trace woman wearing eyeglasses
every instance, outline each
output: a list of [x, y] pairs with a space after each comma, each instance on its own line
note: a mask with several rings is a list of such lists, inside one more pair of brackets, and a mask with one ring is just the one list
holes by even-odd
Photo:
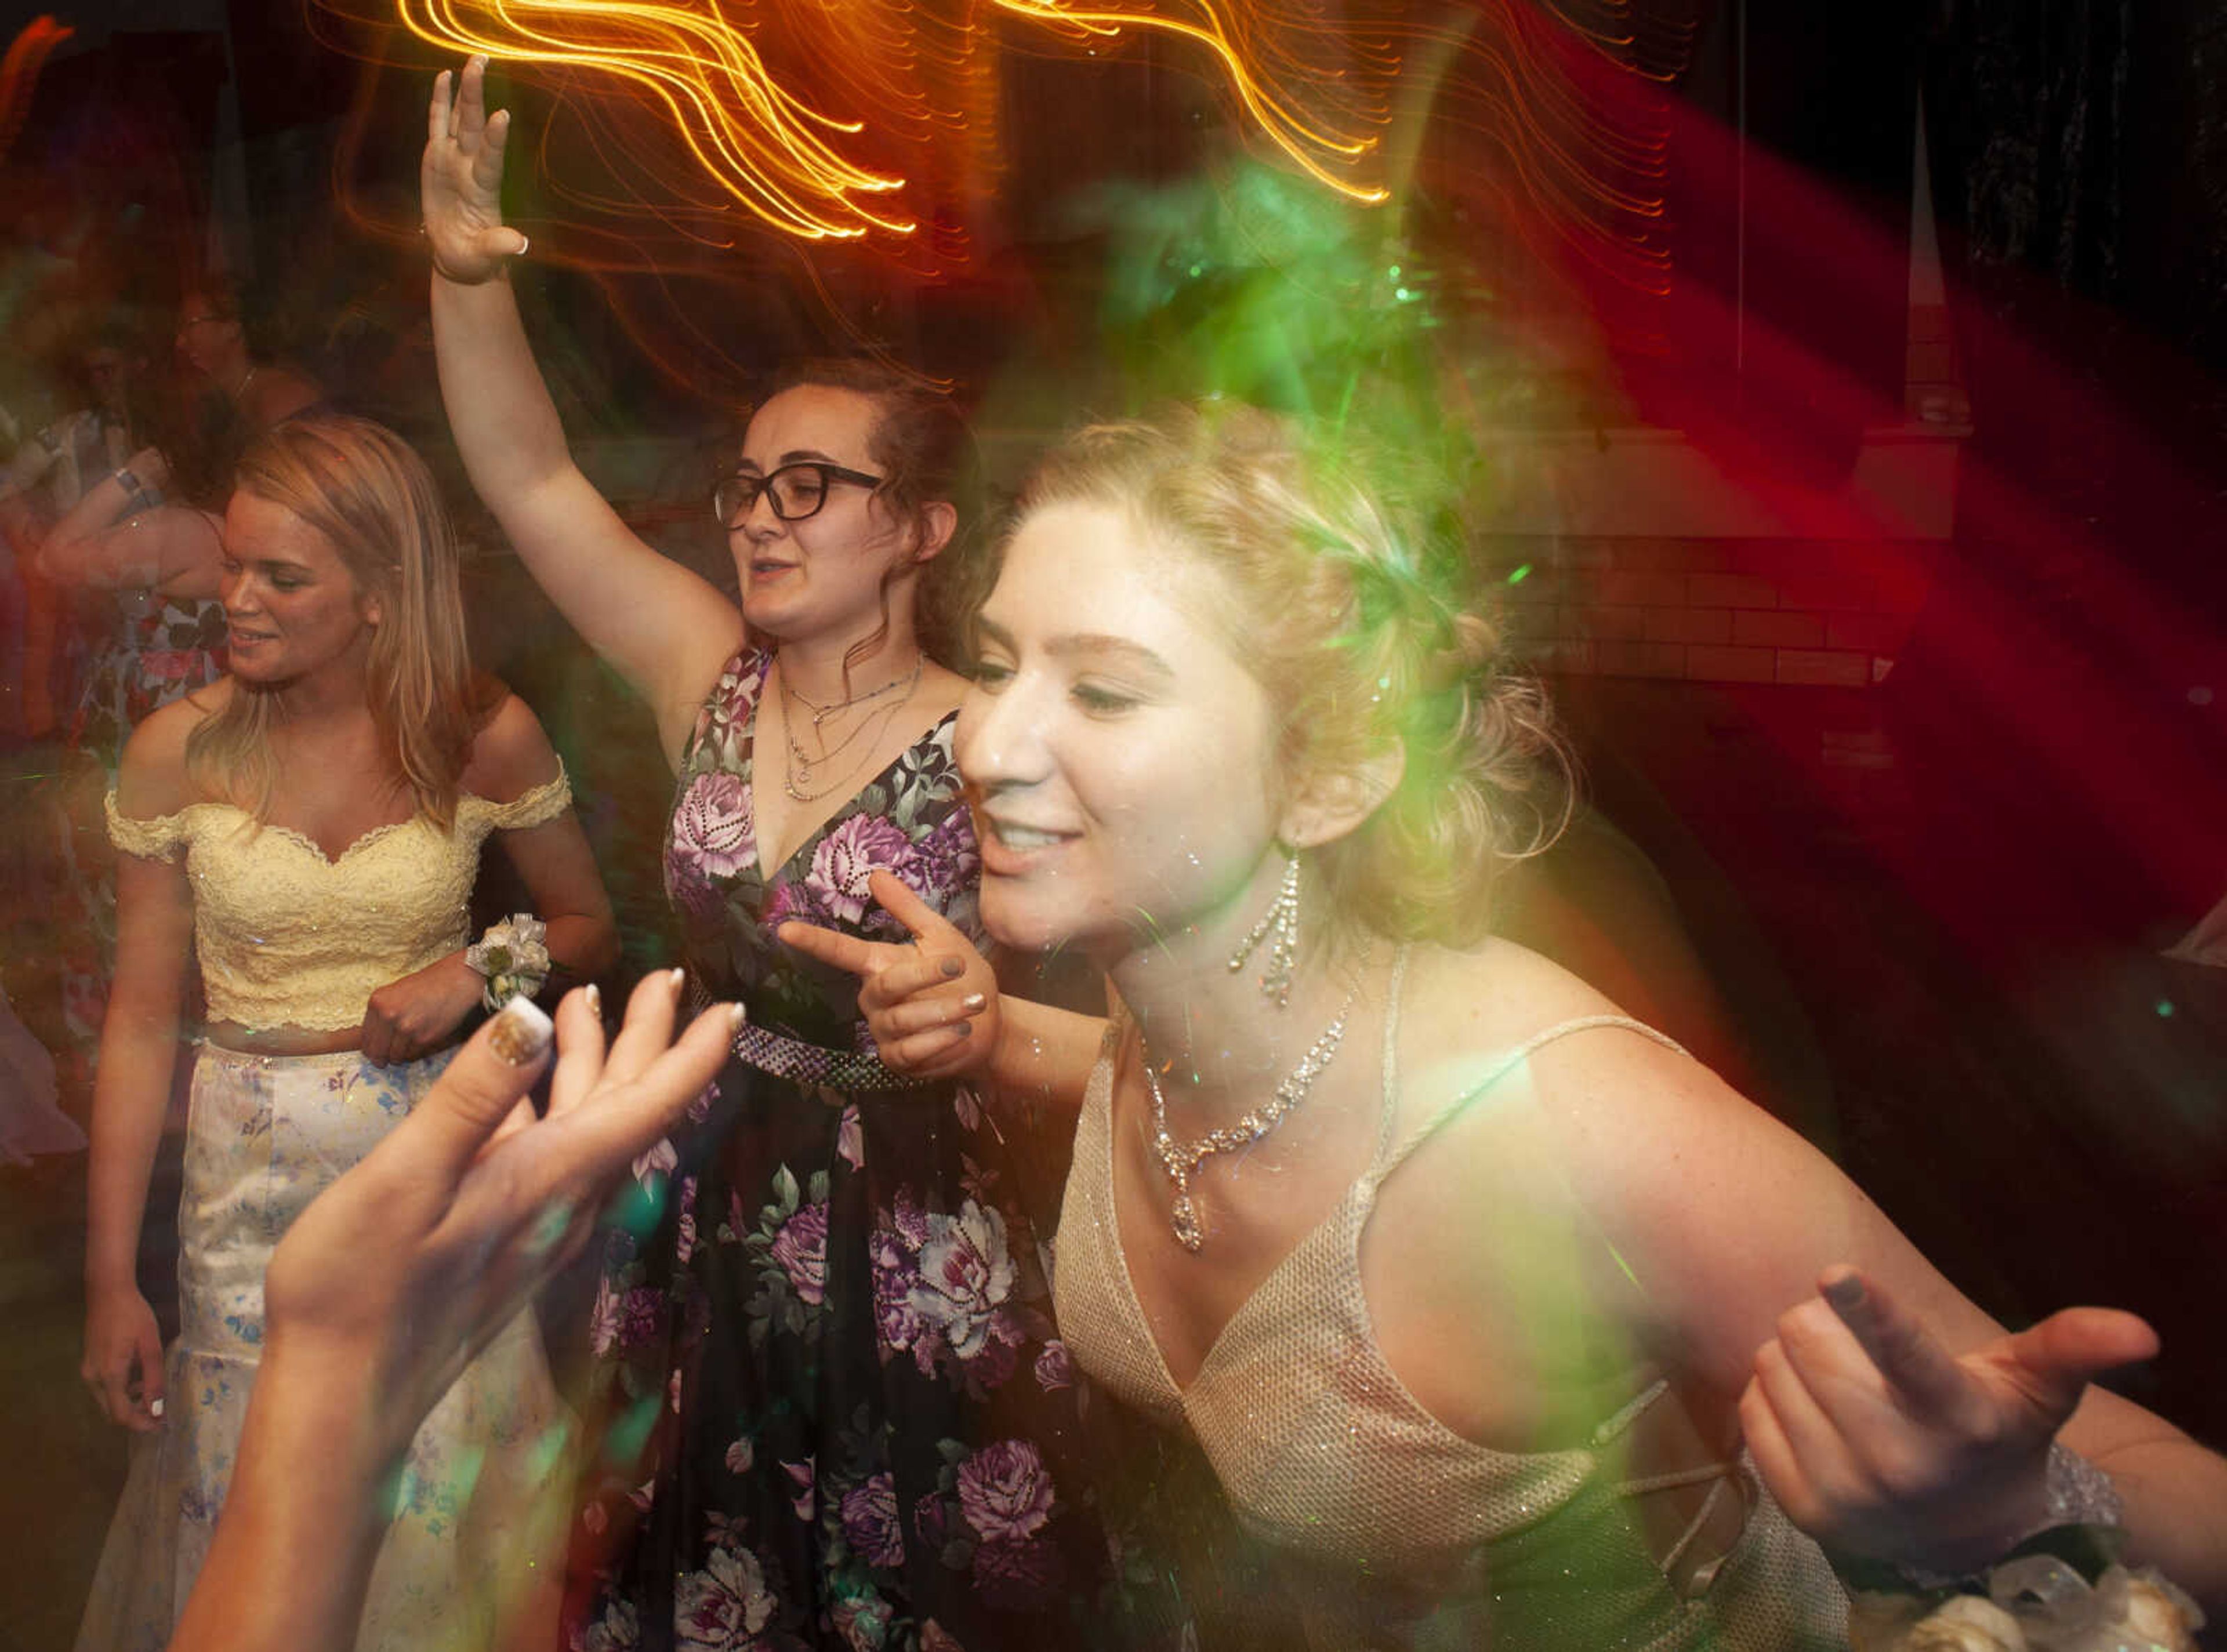
[[664, 864], [695, 987], [746, 1003], [750, 1018], [692, 1132], [646, 1158], [639, 1171], [662, 1216], [655, 1233], [621, 1245], [597, 1303], [595, 1346], [618, 1356], [615, 1419], [648, 1429], [648, 1463], [622, 1454], [585, 1509], [603, 1572], [576, 1630], [584, 1646], [775, 1644], [1024, 1646], [1085, 1643], [1125, 1617], [1105, 1595], [1107, 1552], [1076, 1474], [1052, 1447], [1074, 1420], [1063, 1352], [1052, 1336], [1046, 1286], [1000, 1135], [965, 1095], [893, 1074], [872, 1056], [852, 981], [778, 944], [775, 926], [795, 916], [866, 935], [885, 924], [866, 890], [869, 871], [886, 867], [972, 934], [979, 863], [949, 744], [963, 681], [933, 658], [978, 558], [956, 505], [972, 442], [949, 404], [886, 372], [851, 363], [803, 367], [758, 408], [713, 503], [737, 566], [743, 609], [635, 537], [575, 466], [528, 348], [505, 268], [526, 242], [499, 217], [506, 115], [486, 117], [478, 61], [437, 83], [422, 179], [440, 378], [458, 446], [475, 485], [539, 583], [587, 641], [648, 699], [679, 784]]

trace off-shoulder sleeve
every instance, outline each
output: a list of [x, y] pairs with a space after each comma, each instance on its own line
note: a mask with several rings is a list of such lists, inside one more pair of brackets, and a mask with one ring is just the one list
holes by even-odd
[[510, 802], [488, 804], [488, 819], [493, 830], [518, 830], [540, 826], [559, 817], [570, 807], [572, 799], [568, 775], [559, 758], [558, 772], [552, 780], [532, 788]]
[[121, 852], [144, 859], [175, 861], [186, 844], [185, 816], [182, 812], [144, 820], [121, 814], [115, 790], [107, 792], [104, 803], [108, 835], [112, 845]]

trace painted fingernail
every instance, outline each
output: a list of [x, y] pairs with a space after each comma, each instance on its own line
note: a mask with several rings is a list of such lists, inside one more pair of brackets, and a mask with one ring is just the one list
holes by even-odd
[[954, 1024], [954, 1030], [957, 1037], [962, 1039], [971, 1037], [973, 1030], [974, 1024], [963, 1021]]
[[1836, 1310], [1848, 1311], [1863, 1307], [1866, 1298], [1864, 1283], [1860, 1274], [1850, 1270], [1822, 1282], [1822, 1292]]
[[686, 980], [686, 972], [683, 966], [673, 966], [667, 973], [669, 983], [676, 993], [683, 989]]
[[164, 1400], [160, 1397], [151, 1400], [149, 1405], [150, 1414], [154, 1418], [159, 1419], [164, 1415]]
[[967, 995], [960, 1000], [960, 1007], [969, 1012], [979, 1011], [986, 1006], [987, 998], [984, 992], [977, 992]]
[[747, 1011], [743, 1005], [738, 1002], [728, 1005], [731, 1030], [739, 1031], [747, 1022]]
[[506, 1063], [518, 1068], [536, 1060], [551, 1044], [554, 1028], [549, 1017], [525, 996], [513, 997], [490, 1024], [489, 1048]]
[[963, 961], [956, 958], [946, 957], [939, 964], [940, 972], [946, 979], [955, 979], [964, 973], [965, 966]]
[[584, 992], [587, 1005], [591, 1012], [600, 1017], [602, 1007], [599, 986], [591, 981], [585, 985]]

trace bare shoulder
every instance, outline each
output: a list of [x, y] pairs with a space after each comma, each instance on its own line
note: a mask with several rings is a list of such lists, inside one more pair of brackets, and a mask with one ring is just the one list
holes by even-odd
[[558, 758], [535, 713], [520, 698], [505, 690], [477, 732], [462, 781], [466, 791], [494, 803], [508, 803], [532, 788], [554, 780], [561, 769]]
[[1409, 997], [1418, 1024], [1402, 1030], [1403, 1049], [1432, 1048], [1432, 1023], [1462, 1030], [1424, 1081], [1423, 1107], [1442, 1110], [1489, 1082], [1489, 1104], [1459, 1107], [1433, 1152], [1438, 1171], [1507, 1198], [1560, 1209], [1595, 1236], [1628, 1324], [1646, 1326], [1717, 1381], [1732, 1380], [1780, 1309], [1803, 1297], [1825, 1264], [1847, 1259], [1907, 1272], [1911, 1256], [1884, 1216], [1822, 1154], [1684, 1053], [1627, 1027], [1597, 1023], [1539, 1043], [1509, 1064], [1539, 1035], [1575, 1021], [1618, 1014], [1616, 1005], [1546, 960], [1503, 942], [1471, 953], [1423, 958]]
[[229, 701], [235, 686], [229, 677], [199, 689], [150, 713], [136, 726], [122, 751], [118, 784], [118, 808], [128, 817], [150, 820], [175, 812], [196, 800], [187, 774], [187, 746], [193, 731]]

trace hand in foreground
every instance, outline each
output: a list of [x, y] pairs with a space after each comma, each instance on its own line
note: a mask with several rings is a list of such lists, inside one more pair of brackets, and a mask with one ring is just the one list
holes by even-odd
[[551, 1083], [549, 1117], [538, 1120], [523, 1095], [545, 1063], [551, 1022], [527, 1000], [515, 999], [467, 1043], [422, 1103], [369, 1155], [313, 1202], [277, 1248], [265, 1279], [271, 1356], [323, 1372], [361, 1373], [381, 1449], [398, 1454], [469, 1357], [513, 1318], [535, 1290], [585, 1243], [608, 1190], [635, 1158], [667, 1131], [721, 1065], [739, 1011], [717, 1005], [673, 1041], [679, 972], [648, 977], [633, 993], [623, 1027], [607, 1051], [591, 990], [572, 992], [559, 1007], [555, 1031], [561, 1051]]
[[909, 944], [885, 944], [792, 921], [779, 926], [779, 939], [824, 963], [852, 973], [863, 982], [858, 1000], [884, 1066], [922, 1080], [958, 1077], [980, 1070], [994, 1055], [999, 1026], [999, 992], [994, 973], [967, 936], [924, 903], [894, 874], [878, 868], [870, 875], [869, 888], [877, 903], [903, 924], [914, 938]]
[[451, 954], [412, 974], [381, 986], [369, 996], [361, 1029], [361, 1050], [367, 1060], [381, 1064], [410, 1062], [443, 1047], [481, 1000], [488, 982], [457, 954]]
[[164, 1368], [161, 1336], [154, 1313], [143, 1294], [135, 1287], [93, 1294], [89, 1300], [81, 1374], [111, 1420], [136, 1432], [150, 1432], [159, 1426], [164, 1394]]
[[1835, 1267], [1822, 1277], [1818, 1294], [1781, 1316], [1776, 1337], [1758, 1349], [1739, 1411], [1747, 1444], [1763, 1477], [1796, 1524], [1827, 1547], [1938, 1572], [1981, 1568], [2046, 1521], [2046, 1451], [2094, 1375], [2156, 1353], [2156, 1335], [2135, 1315], [2094, 1307], [2064, 1310], [2031, 1328], [1956, 1356], [1874, 1281], [1853, 1268]]
[[436, 270], [447, 279], [463, 284], [478, 284], [496, 276], [507, 258], [522, 255], [527, 249], [527, 237], [502, 223], [500, 193], [509, 119], [507, 112], [486, 112], [483, 91], [486, 56], [471, 58], [457, 78], [452, 99], [450, 73], [437, 75], [429, 112], [429, 137], [421, 164], [421, 209]]

